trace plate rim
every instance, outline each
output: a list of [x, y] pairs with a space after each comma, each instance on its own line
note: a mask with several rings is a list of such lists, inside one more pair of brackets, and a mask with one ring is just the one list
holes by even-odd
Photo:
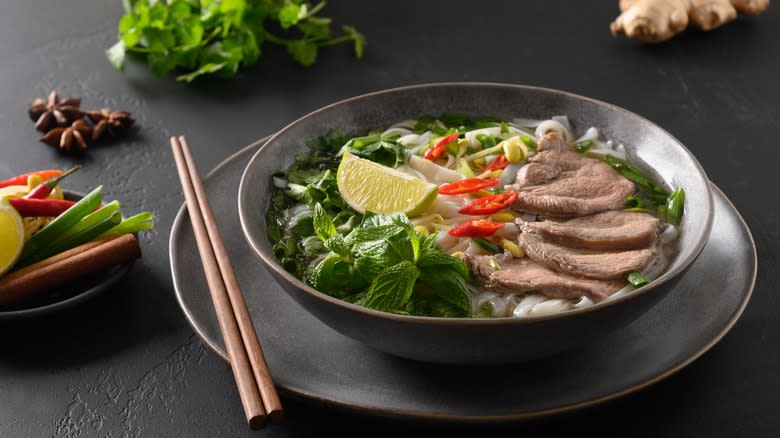
[[[280, 392], [307, 400], [326, 404], [346, 411], [393, 419], [407, 419], [442, 421], [455, 421], [473, 423], [492, 423], [535, 419], [580, 410], [602, 404], [643, 390], [677, 373], [698, 359], [720, 342], [733, 327], [743, 314], [752, 296], [757, 279], [758, 261], [756, 245], [749, 227], [733, 203], [717, 185], [710, 180], [711, 189], [718, 194], [732, 211], [738, 224], [744, 229], [750, 249], [750, 258], [753, 268], [750, 274], [749, 285], [741, 301], [728, 321], [714, 337], [688, 357], [662, 372], [642, 382], [608, 394], [573, 404], [513, 414], [505, 414], [487, 415], [483, 414], [471, 415], [422, 412], [414, 410], [406, 410], [374, 408], [347, 403], [305, 390], [276, 384]], [[169, 240], [169, 260], [171, 268], [171, 277], [177, 301], [188, 323], [206, 346], [229, 366], [229, 361], [225, 352], [207, 336], [203, 328], [197, 324], [194, 317], [185, 304], [177, 280], [178, 270], [174, 263], [174, 241], [179, 232], [187, 205], [183, 202], [173, 220]], [[260, 147], [273, 135], [269, 135], [243, 147], [226, 158], [206, 174], [204, 182], [234, 159], [252, 149]]]

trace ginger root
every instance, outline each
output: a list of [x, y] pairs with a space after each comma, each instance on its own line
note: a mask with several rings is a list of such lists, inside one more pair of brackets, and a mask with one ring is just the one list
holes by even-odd
[[768, 8], [770, 1], [766, 0], [620, 0], [620, 9], [622, 13], [609, 25], [613, 37], [622, 34], [646, 43], [657, 43], [667, 40], [686, 29], [690, 24], [699, 29], [707, 31], [714, 29], [736, 18], [738, 13], [749, 15], [759, 14]]

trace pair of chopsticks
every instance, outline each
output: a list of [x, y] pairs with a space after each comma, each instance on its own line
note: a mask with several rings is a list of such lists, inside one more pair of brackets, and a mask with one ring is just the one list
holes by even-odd
[[214, 216], [186, 139], [181, 137], [171, 137], [170, 141], [199, 251], [231, 366], [249, 426], [253, 429], [262, 428], [268, 419], [275, 422], [280, 420], [283, 414], [281, 403], [275, 389], [270, 373], [253, 325], [218, 229]]

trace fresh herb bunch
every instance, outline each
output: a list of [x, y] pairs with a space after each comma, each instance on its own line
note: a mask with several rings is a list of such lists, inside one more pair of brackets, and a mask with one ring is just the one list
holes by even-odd
[[334, 130], [323, 136], [306, 141], [310, 151], [295, 157], [295, 162], [288, 171], [273, 174], [276, 190], [272, 199], [272, 206], [266, 214], [267, 233], [275, 256], [287, 271], [325, 292], [342, 299], [380, 310], [424, 316], [471, 316], [470, 296], [467, 287], [468, 270], [463, 262], [439, 250], [432, 237], [425, 237], [414, 231], [405, 216], [362, 215], [349, 207], [340, 195], [335, 178], [343, 149], [364, 154], [370, 160], [393, 162], [400, 156], [392, 138], [374, 138], [360, 137], [349, 139], [339, 130]]
[[162, 76], [176, 69], [189, 72], [178, 76], [177, 80], [189, 82], [202, 75], [211, 74], [224, 77], [234, 76], [239, 68], [254, 64], [261, 55], [261, 47], [266, 41], [284, 46], [295, 61], [307, 67], [315, 63], [319, 48], [349, 42], [353, 43], [356, 57], [362, 58], [365, 38], [352, 26], [342, 26], [343, 35], [333, 36], [331, 32], [331, 19], [317, 15], [327, 4], [323, 0], [314, 6], [302, 0], [123, 0], [125, 12], [118, 25], [119, 41], [106, 52], [108, 59], [117, 70], [123, 71], [127, 53], [137, 54], [145, 58], [155, 75]]
[[360, 225], [345, 235], [339, 233], [329, 214], [317, 204], [314, 209], [313, 222], [315, 232], [329, 252], [314, 268], [308, 278], [309, 283], [319, 290], [344, 300], [382, 311], [423, 316], [471, 317], [471, 302], [468, 287], [468, 269], [463, 261], [442, 251], [436, 246], [435, 235], [426, 236], [415, 230], [405, 214], [383, 215], [366, 213]]

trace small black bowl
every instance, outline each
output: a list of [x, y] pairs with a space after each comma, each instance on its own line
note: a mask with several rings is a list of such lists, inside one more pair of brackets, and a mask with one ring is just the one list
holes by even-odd
[[[31, 299], [11, 306], [0, 306], [0, 321], [9, 321], [49, 315], [68, 309], [83, 303], [108, 289], [124, 276], [135, 261], [134, 260], [112, 267], [107, 270], [72, 282], [67, 285], [54, 288]], [[85, 194], [69, 191], [64, 192], [65, 199], [76, 201], [82, 198]]]

